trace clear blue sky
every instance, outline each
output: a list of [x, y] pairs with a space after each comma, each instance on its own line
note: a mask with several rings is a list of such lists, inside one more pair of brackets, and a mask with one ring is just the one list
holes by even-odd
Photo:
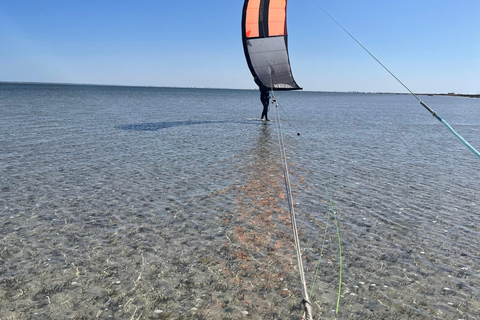
[[[239, 88], [256, 88], [244, 59], [240, 30], [243, 0], [145, 0], [133, 1], [81, 0], [1, 0], [0, 5], [0, 81], [19, 81], [168, 86]], [[397, 1], [375, 0], [366, 1], [350, 0], [337, 1], [289, 0], [288, 7], [289, 50], [293, 73], [298, 83], [307, 90], [334, 91], [405, 91], [352, 40], [321, 11], [319, 4], [328, 11], [404, 82], [415, 92], [441, 92], [480, 93], [480, 0], [411, 0]]]

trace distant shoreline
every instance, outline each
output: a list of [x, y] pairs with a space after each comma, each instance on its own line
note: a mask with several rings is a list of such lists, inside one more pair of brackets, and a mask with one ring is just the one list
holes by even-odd
[[[476, 98], [480, 98], [480, 94], [469, 94], [451, 93], [416, 93], [416, 95], [421, 95], [426, 96], [424, 95], [431, 96], [444, 96], [461, 97]], [[404, 95], [410, 95], [410, 93], [404, 93], [384, 92], [379, 92], [376, 94], [385, 94]], [[360, 93], [362, 92], [357, 92]]]
[[480, 98], [480, 94], [460, 94], [452, 93], [449, 93], [445, 94], [439, 94], [437, 95], [452, 96], [462, 97], [475, 98]]
[[[55, 85], [88, 86], [94, 86], [117, 87], [127, 87], [150, 88], [167, 88], [190, 89], [214, 89], [223, 90], [221, 89], [230, 90], [257, 90], [255, 89], [245, 89], [224, 88], [202, 87], [190, 87], [168, 86], [144, 85], [131, 85], [109, 84], [98, 84], [76, 83], [67, 83], [45, 82], [38, 82], [16, 81], [0, 81], [0, 84], [25, 84], [48, 85]], [[471, 98], [480, 98], [480, 94], [472, 94], [450, 93], [416, 93], [417, 95], [438, 96], [466, 97]], [[402, 92], [404, 93], [390, 92], [373, 92], [351, 91], [330, 91], [333, 93], [344, 93], [377, 94], [407, 95], [410, 95], [410, 93]], [[304, 92], [331, 92], [328, 91], [304, 90]]]

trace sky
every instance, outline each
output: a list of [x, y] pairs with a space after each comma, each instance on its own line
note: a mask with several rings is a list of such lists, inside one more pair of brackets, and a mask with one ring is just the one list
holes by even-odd
[[[256, 87], [245, 61], [241, 38], [241, 19], [243, 0], [128, 0], [41, 0], [1, 0], [0, 5], [0, 81], [42, 82], [152, 86], [252, 89]], [[404, 92], [407, 91], [323, 12], [322, 7], [338, 21], [405, 84], [415, 93], [480, 93], [480, 0], [412, 0], [396, 1], [374, 0], [289, 0], [287, 17], [289, 49], [292, 72], [298, 84], [306, 90], [321, 91]]]

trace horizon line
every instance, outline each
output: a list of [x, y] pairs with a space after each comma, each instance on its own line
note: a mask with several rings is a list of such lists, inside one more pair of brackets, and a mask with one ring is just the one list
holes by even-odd
[[[135, 85], [113, 84], [78, 83], [68, 82], [59, 82], [37, 81], [4, 81], [0, 80], [0, 84], [27, 84], [50, 85], [82, 86], [115, 87], [147, 88], [162, 88], [185, 89], [200, 89], [223, 90], [243, 90], [254, 91], [259, 90], [254, 88], [233, 88], [211, 87], [176, 86], [145, 85]], [[349, 93], [372, 94], [383, 94], [406, 95], [412, 95], [408, 92], [386, 92], [364, 91], [348, 90], [350, 91], [332, 91], [310, 90], [303, 90], [297, 92], [308, 92], [331, 93]], [[415, 93], [421, 95], [430, 95], [428, 96], [437, 95], [452, 96], [473, 97], [480, 98], [480, 94], [474, 94], [458, 93], [451, 92], [447, 93]]]

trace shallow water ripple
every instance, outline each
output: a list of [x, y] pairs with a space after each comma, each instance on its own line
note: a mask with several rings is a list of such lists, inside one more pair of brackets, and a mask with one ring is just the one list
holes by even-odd
[[[301, 288], [295, 260], [274, 122], [266, 124], [245, 119], [258, 116], [258, 93], [245, 90], [218, 90], [1, 84], [0, 97], [0, 318], [13, 319], [300, 319]], [[312, 296], [315, 318], [334, 318], [338, 290], [339, 256], [336, 231], [328, 209], [327, 187], [339, 218], [343, 263], [341, 302], [338, 319], [480, 319], [479, 217], [480, 189], [477, 160], [429, 118], [421, 118], [404, 96], [313, 93], [286, 93], [280, 98], [284, 106], [292, 106], [285, 139], [294, 188], [294, 197], [308, 285], [312, 282], [326, 227], [327, 236], [318, 278]], [[479, 128], [480, 112], [474, 100], [433, 97], [432, 105], [475, 145], [480, 145]]]

